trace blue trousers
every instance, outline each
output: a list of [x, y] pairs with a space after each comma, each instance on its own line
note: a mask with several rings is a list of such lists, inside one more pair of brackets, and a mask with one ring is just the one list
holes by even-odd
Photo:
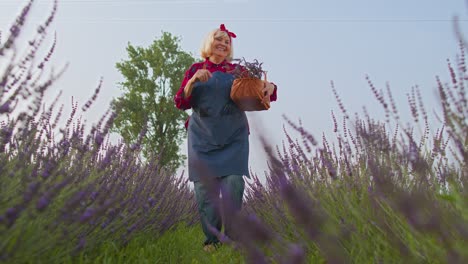
[[[206, 237], [204, 244], [213, 244], [219, 242], [218, 238], [215, 233], [210, 228], [214, 228], [220, 233], [224, 221], [224, 234], [231, 239], [235, 239], [236, 235], [233, 229], [233, 223], [234, 217], [241, 209], [243, 196], [245, 185], [244, 178], [240, 175], [229, 175], [224, 177], [216, 178], [209, 183], [200, 181], [194, 182], [195, 195], [198, 207], [198, 210], [203, 231]], [[219, 195], [221, 192], [221, 199]]]

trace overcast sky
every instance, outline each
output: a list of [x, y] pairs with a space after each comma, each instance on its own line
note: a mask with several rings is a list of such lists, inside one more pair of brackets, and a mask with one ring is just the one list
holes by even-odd
[[[330, 111], [334, 111], [338, 116], [339, 111], [330, 88], [330, 80], [334, 81], [336, 87], [350, 113], [360, 112], [363, 105], [377, 115], [383, 113], [375, 100], [365, 79], [367, 73], [379, 89], [385, 89], [385, 82], [389, 82], [396, 100], [402, 112], [407, 110], [406, 94], [415, 84], [420, 86], [429, 112], [437, 108], [435, 75], [439, 75], [445, 81], [449, 81], [446, 64], [447, 59], [455, 60], [458, 44], [454, 33], [453, 16], [459, 15], [463, 33], [468, 31], [466, 2], [462, 0], [313, 0], [305, 1], [245, 0], [60, 0], [58, 12], [44, 46], [45, 51], [52, 42], [54, 30], [57, 35], [57, 47], [50, 65], [58, 67], [71, 63], [66, 73], [48, 93], [50, 97], [55, 96], [59, 90], [63, 91], [62, 101], [68, 106], [72, 95], [82, 104], [89, 98], [102, 76], [104, 81], [100, 97], [90, 112], [84, 115], [89, 123], [95, 122], [107, 108], [111, 99], [120, 95], [120, 90], [117, 84], [122, 78], [115, 67], [116, 63], [126, 58], [126, 47], [129, 42], [134, 45], [148, 47], [164, 30], [180, 37], [182, 48], [198, 57], [201, 41], [209, 31], [223, 23], [238, 36], [233, 43], [236, 57], [243, 57], [262, 61], [270, 79], [278, 85], [278, 100], [268, 112], [249, 114], [253, 129], [251, 137], [251, 167], [256, 171], [264, 170], [265, 166], [256, 136], [261, 133], [265, 135], [275, 144], [280, 144], [283, 137], [283, 113], [293, 120], [301, 118], [304, 126], [319, 139], [324, 131], [329, 136], [333, 126]], [[4, 38], [25, 0], [0, 0], [0, 29]], [[29, 35], [35, 29], [34, 25], [44, 20], [52, 6], [52, 0], [35, 0], [29, 25]], [[263, 129], [256, 128], [255, 123], [263, 123]]]

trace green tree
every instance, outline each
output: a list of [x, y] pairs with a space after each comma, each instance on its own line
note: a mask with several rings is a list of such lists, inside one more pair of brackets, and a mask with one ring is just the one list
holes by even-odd
[[129, 43], [126, 49], [128, 53], [128, 58], [116, 64], [117, 68], [124, 77], [124, 81], [119, 83], [124, 94], [113, 100], [114, 109], [118, 110], [118, 115], [113, 125], [113, 131], [119, 133], [126, 143], [133, 144], [137, 142], [140, 132], [146, 129], [147, 131], [141, 142], [142, 151], [144, 158], [161, 155], [162, 167], [175, 171], [182, 163], [186, 157], [180, 153], [180, 147], [185, 131], [183, 124], [187, 117], [187, 113], [178, 109], [174, 105], [173, 98], [179, 87], [184, 75], [185, 71], [195, 60], [192, 55], [182, 50], [180, 46], [180, 39], [167, 32], [162, 32], [162, 36], [154, 41], [148, 48], [136, 47]]

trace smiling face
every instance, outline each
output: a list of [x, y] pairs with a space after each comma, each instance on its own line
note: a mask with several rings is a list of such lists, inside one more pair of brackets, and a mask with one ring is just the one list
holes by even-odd
[[204, 40], [202, 46], [200, 50], [200, 54], [203, 60], [209, 58], [216, 63], [220, 63], [224, 60], [231, 61], [233, 57], [233, 48], [231, 40], [227, 33], [218, 29], [215, 29], [208, 34]]
[[231, 39], [226, 35], [220, 35], [216, 36], [215, 34], [211, 47], [211, 52], [213, 57], [214, 56], [218, 58], [223, 60], [227, 58], [231, 51]]

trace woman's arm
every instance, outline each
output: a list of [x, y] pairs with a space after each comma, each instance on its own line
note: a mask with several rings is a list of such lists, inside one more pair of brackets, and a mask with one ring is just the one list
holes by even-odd
[[190, 109], [191, 107], [191, 94], [187, 95], [185, 93], [185, 88], [188, 86], [192, 86], [193, 84], [192, 78], [197, 69], [196, 64], [193, 64], [185, 73], [184, 78], [179, 89], [174, 97], [175, 106], [179, 109], [183, 110]]
[[212, 76], [211, 72], [205, 69], [202, 69], [202, 63], [196, 63], [191, 66], [189, 70], [186, 71], [184, 78], [179, 89], [174, 98], [174, 101], [177, 108], [184, 110], [191, 108], [191, 97], [193, 86], [195, 82], [200, 81], [204, 82], [208, 80]]

